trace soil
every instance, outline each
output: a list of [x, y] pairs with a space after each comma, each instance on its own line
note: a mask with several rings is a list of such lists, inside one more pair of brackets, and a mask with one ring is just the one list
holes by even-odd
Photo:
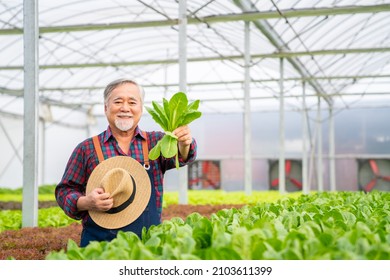
[[[8, 230], [0, 233], [0, 260], [10, 259], [23, 260], [43, 260], [50, 251], [59, 251], [66, 248], [69, 239], [73, 239], [78, 244], [80, 240], [81, 228], [81, 224], [75, 223], [68, 226], [60, 228], [46, 227], [48, 228], [23, 228], [19, 230]], [[208, 217], [213, 213], [215, 213], [222, 209], [237, 208], [243, 207], [241, 205], [171, 205], [163, 209], [162, 220], [168, 220], [174, 217], [179, 217], [184, 219], [191, 213], [197, 212], [203, 216]], [[21, 203], [13, 202], [0, 202], [0, 210], [14, 209], [13, 210], [21, 209]], [[39, 202], [39, 208], [59, 206], [54, 202]]]

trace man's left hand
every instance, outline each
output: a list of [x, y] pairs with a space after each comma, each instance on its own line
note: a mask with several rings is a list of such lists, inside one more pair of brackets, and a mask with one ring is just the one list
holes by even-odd
[[178, 146], [180, 154], [183, 160], [187, 159], [190, 148], [190, 146], [192, 142], [192, 137], [190, 129], [188, 125], [184, 125], [184, 126], [179, 127], [173, 131], [173, 134], [177, 136], [178, 138]]

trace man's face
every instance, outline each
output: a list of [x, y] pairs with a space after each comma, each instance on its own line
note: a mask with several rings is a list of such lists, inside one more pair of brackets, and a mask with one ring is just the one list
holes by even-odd
[[137, 126], [142, 114], [142, 108], [141, 94], [138, 87], [131, 83], [125, 83], [118, 86], [111, 92], [105, 105], [105, 113], [110, 126], [113, 129], [118, 129], [121, 131], [128, 131], [133, 129]]

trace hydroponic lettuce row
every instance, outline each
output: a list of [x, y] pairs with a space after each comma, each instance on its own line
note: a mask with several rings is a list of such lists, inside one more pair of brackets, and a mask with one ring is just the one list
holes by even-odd
[[173, 95], [169, 101], [163, 97], [162, 106], [153, 100], [152, 105], [154, 107], [145, 107], [156, 123], [160, 125], [165, 132], [164, 137], [160, 140], [158, 142], [156, 146], [152, 148], [149, 154], [149, 158], [153, 160], [157, 159], [161, 154], [166, 158], [176, 157], [176, 168], [179, 168], [177, 137], [172, 132], [177, 128], [186, 125], [198, 118], [203, 114], [199, 111], [198, 111], [200, 100], [196, 100], [190, 103], [188, 101], [186, 94], [182, 92], [178, 92]]
[[303, 195], [297, 199], [288, 198], [280, 200], [276, 203], [262, 203], [237, 209], [221, 210], [208, 219], [197, 213], [190, 214], [185, 220], [178, 218], [165, 221], [160, 225], [151, 227], [148, 231], [144, 230], [141, 241], [134, 233], [120, 233], [117, 238], [110, 242], [94, 242], [84, 248], [79, 248], [73, 240], [69, 241], [67, 251], [53, 252], [46, 259], [136, 259], [171, 260], [176, 259], [225, 260], [229, 259], [240, 260], [260, 259], [275, 260], [288, 260], [292, 259], [307, 260], [315, 259], [338, 260], [357, 260], [364, 259], [371, 260], [390, 260], [390, 193], [376, 192], [366, 194], [361, 192], [340, 192], [338, 193], [322, 193], [310, 195]]

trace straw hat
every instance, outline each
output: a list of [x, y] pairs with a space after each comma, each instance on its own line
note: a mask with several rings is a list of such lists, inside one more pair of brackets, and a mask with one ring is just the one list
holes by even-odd
[[94, 188], [103, 187], [106, 192], [110, 193], [110, 198], [113, 198], [113, 207], [109, 210], [105, 212], [97, 211], [89, 211], [90, 216], [95, 223], [104, 228], [111, 229], [117, 229], [129, 225], [139, 217], [146, 207], [149, 201], [151, 193], [151, 185], [149, 177], [143, 166], [133, 158], [125, 156], [116, 156], [100, 162], [91, 174], [87, 183], [86, 194], [90, 193]]

